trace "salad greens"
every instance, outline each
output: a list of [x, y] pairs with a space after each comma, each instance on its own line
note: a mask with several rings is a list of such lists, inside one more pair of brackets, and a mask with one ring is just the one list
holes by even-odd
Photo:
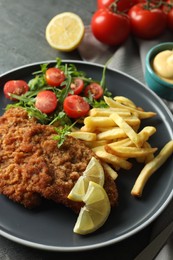
[[[56, 58], [56, 63], [54, 67], [61, 69], [64, 73], [66, 77], [60, 87], [53, 87], [47, 84], [45, 76], [46, 71], [50, 66], [50, 64], [40, 64], [40, 70], [33, 73], [33, 78], [28, 82], [29, 90], [24, 94], [20, 96], [11, 93], [11, 97], [16, 99], [15, 102], [6, 106], [6, 110], [12, 107], [22, 107], [28, 112], [29, 116], [37, 119], [40, 123], [52, 125], [61, 126], [61, 128], [56, 128], [58, 136], [56, 139], [59, 140], [60, 145], [63, 143], [65, 136], [69, 133], [71, 128], [74, 124], [78, 123], [79, 119], [75, 121], [67, 116], [63, 109], [63, 104], [64, 100], [69, 94], [73, 94], [73, 90], [70, 88], [71, 84], [75, 78], [79, 78], [83, 80], [85, 86], [93, 82], [99, 83], [103, 89], [103, 95], [107, 96], [111, 96], [111, 94], [106, 87], [105, 79], [106, 71], [106, 64], [103, 70], [102, 77], [100, 80], [100, 82], [87, 76], [85, 72], [77, 70], [77, 67], [73, 64], [64, 64], [60, 58]], [[55, 111], [51, 114], [47, 114], [43, 113], [35, 107], [35, 103], [37, 94], [43, 90], [50, 90], [54, 92], [58, 100], [58, 105]], [[103, 98], [95, 100], [90, 92], [88, 97], [83, 96], [84, 99], [89, 103], [90, 107], [108, 107]]]

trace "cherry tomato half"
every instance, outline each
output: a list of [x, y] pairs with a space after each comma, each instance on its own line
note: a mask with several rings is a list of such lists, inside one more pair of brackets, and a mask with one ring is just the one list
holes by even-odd
[[167, 21], [166, 16], [163, 11], [159, 8], [154, 8], [146, 9], [146, 4], [144, 4], [140, 3], [131, 7], [128, 13], [131, 24], [132, 32], [135, 36], [145, 39], [151, 39], [156, 37], [163, 33], [166, 28], [167, 24]]
[[91, 27], [93, 34], [96, 38], [96, 39], [105, 44], [110, 45], [119, 45], [123, 43], [128, 37], [130, 33], [130, 22], [128, 16], [125, 14], [115, 13], [110, 10], [105, 8], [106, 9], [100, 9], [96, 11], [92, 17], [91, 22]]
[[76, 95], [69, 95], [71, 96], [67, 96], [64, 101], [63, 106], [65, 113], [71, 118], [78, 118], [86, 116], [88, 114], [90, 107], [88, 103], [87, 103], [83, 97]]
[[45, 75], [47, 84], [49, 84], [51, 86], [56, 86], [56, 87], [61, 85], [61, 84], [65, 79], [65, 75], [63, 71], [58, 68], [51, 68], [47, 69], [47, 70]]
[[23, 80], [11, 80], [7, 82], [6, 82], [4, 86], [4, 89], [3, 89], [5, 97], [12, 100], [15, 100], [15, 98], [13, 98], [9, 95], [12, 94], [13, 94], [21, 96], [21, 95], [26, 93], [29, 89], [28, 83]]
[[73, 84], [72, 82], [70, 87], [72, 90], [74, 95], [77, 95], [81, 93], [84, 87], [84, 81], [83, 80], [79, 78], [75, 78], [73, 82]]
[[44, 91], [40, 91], [37, 95], [36, 98], [35, 107], [43, 113], [49, 114], [53, 112], [56, 109], [58, 101], [56, 96], [55, 93], [49, 90], [42, 90]]
[[89, 91], [90, 93], [93, 97], [95, 100], [96, 100], [102, 97], [103, 93], [103, 89], [100, 85], [100, 84], [94, 82], [94, 83], [89, 84], [85, 89], [84, 94], [87, 98], [89, 95]]

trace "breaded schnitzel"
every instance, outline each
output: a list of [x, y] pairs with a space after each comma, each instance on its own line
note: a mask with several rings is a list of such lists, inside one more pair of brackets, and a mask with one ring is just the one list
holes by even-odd
[[[67, 198], [67, 196], [79, 177], [84, 171], [92, 156], [96, 156], [93, 151], [89, 148], [81, 141], [69, 136], [59, 149], [57, 145], [57, 141], [52, 138], [57, 134], [53, 126], [39, 124], [34, 118], [29, 118], [28, 113], [22, 108], [10, 108], [0, 118], [0, 192], [14, 201], [22, 204], [28, 208], [33, 208], [37, 206], [41, 203], [42, 198], [45, 198], [69, 207], [78, 213], [82, 205], [81, 203], [72, 201]], [[118, 194], [116, 184], [112, 178], [105, 172], [105, 190], [106, 190], [112, 207], [117, 204]]]

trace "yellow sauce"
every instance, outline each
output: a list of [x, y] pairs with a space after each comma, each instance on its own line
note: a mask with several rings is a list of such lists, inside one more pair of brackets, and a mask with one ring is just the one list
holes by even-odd
[[153, 68], [156, 74], [163, 80], [172, 84], [173, 84], [173, 50], [166, 50], [161, 52], [156, 55], [153, 61]]

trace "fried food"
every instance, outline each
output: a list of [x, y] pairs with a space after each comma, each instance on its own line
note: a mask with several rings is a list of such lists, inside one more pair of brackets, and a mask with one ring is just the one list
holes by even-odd
[[146, 183], [151, 176], [153, 174], [160, 168], [173, 153], [173, 140], [172, 140], [167, 143], [166, 143], [159, 153], [159, 154], [146, 164], [140, 173], [131, 191], [131, 194], [134, 196], [140, 197], [141, 196]]
[[[92, 156], [96, 156], [92, 150], [86, 146], [84, 142], [68, 136], [62, 146], [58, 149], [57, 141], [52, 138], [57, 134], [53, 126], [39, 124], [35, 119], [29, 117], [27, 112], [22, 108], [11, 108], [5, 112], [3, 116], [0, 117], [0, 161], [1, 165], [0, 172], [0, 193], [21, 204], [28, 208], [39, 206], [43, 198], [65, 205], [78, 213], [81, 207], [81, 203], [72, 201], [67, 198], [70, 191], [78, 179], [83, 173]], [[105, 182], [104, 187], [108, 195], [112, 207], [116, 205], [118, 197], [118, 193], [116, 185], [114, 181], [105, 170]]]
[[144, 167], [136, 181], [132, 190], [131, 194], [135, 196], [142, 196], [142, 191], [149, 178], [162, 164], [166, 162], [167, 158], [171, 153], [172, 140], [167, 143], [159, 155], [155, 155], [159, 147], [152, 147], [149, 138], [158, 130], [153, 126], [142, 126], [142, 121], [148, 118], [154, 117], [157, 113], [150, 111], [146, 111], [142, 108], [137, 106], [133, 101], [126, 97], [122, 96], [116, 96], [113, 98], [104, 96], [104, 99], [108, 107], [104, 108], [93, 108], [89, 111], [89, 115], [84, 120], [84, 124], [78, 132], [75, 137], [80, 139], [79, 131], [83, 132], [96, 134], [96, 140], [92, 143], [87, 137], [86, 143], [105, 164], [109, 174], [114, 180], [119, 176], [120, 169], [128, 170], [132, 169], [134, 160], [129, 160], [133, 158], [136, 162], [144, 164]]

